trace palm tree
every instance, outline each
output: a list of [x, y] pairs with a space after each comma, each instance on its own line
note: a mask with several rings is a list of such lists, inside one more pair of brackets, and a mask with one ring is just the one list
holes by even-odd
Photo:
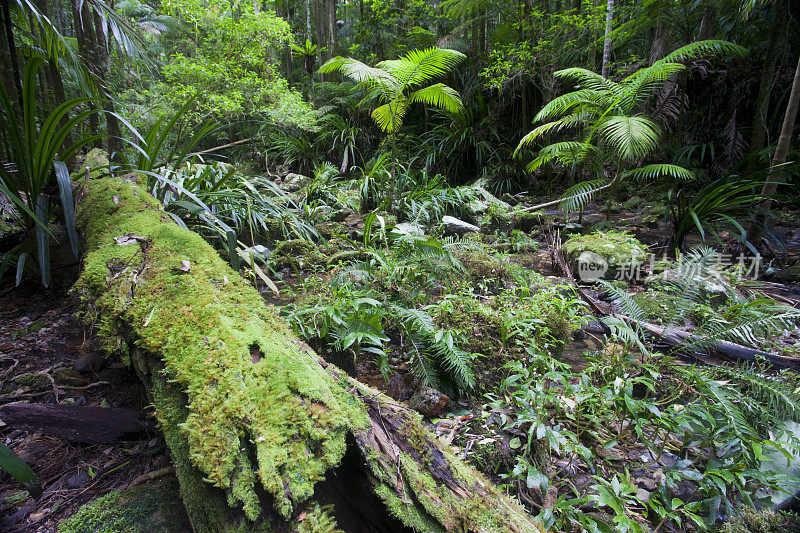
[[464, 107], [457, 91], [443, 83], [427, 84], [435, 78], [445, 75], [465, 59], [465, 55], [455, 50], [431, 47], [423, 50], [412, 50], [398, 60], [385, 60], [372, 67], [354, 59], [338, 56], [329, 60], [319, 68], [319, 73], [339, 72], [368, 88], [370, 97], [377, 97], [382, 104], [374, 110], [371, 115], [381, 130], [388, 135], [391, 143], [392, 157], [391, 177], [394, 182], [396, 163], [396, 147], [397, 135], [401, 128], [408, 108], [415, 103], [422, 103], [454, 113], [461, 111]]
[[315, 91], [314, 68], [317, 56], [320, 52], [319, 47], [308, 39], [306, 39], [304, 44], [301, 47], [293, 43], [290, 46], [292, 50], [300, 55], [303, 59], [303, 65], [310, 78], [310, 98], [313, 104], [315, 100]]
[[645, 115], [639, 111], [655, 91], [687, 68], [681, 61], [721, 54], [743, 55], [745, 51], [742, 47], [723, 41], [710, 40], [691, 43], [617, 82], [587, 69], [571, 68], [555, 72], [556, 77], [574, 80], [579, 88], [554, 99], [543, 107], [535, 117], [535, 122], [545, 122], [523, 137], [515, 151], [515, 156], [519, 156], [524, 147], [547, 135], [572, 130], [577, 138], [550, 144], [542, 148], [527, 168], [530, 173], [552, 160], [572, 169], [589, 167], [598, 173], [606, 164], [616, 163], [616, 173], [610, 182], [603, 177], [578, 184], [567, 191], [562, 199], [528, 208], [533, 210], [560, 203], [568, 210], [577, 210], [598, 192], [612, 187], [622, 178], [652, 178], [662, 174], [688, 180], [693, 176], [688, 170], [673, 164], [642, 164], [657, 148], [662, 133], [656, 117]]

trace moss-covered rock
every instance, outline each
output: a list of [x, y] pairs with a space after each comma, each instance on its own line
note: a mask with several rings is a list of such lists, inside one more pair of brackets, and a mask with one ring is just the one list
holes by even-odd
[[178, 483], [173, 479], [144, 485], [127, 490], [114, 491], [84, 505], [70, 517], [60, 523], [58, 529], [59, 533], [190, 533], [192, 529], [178, 495]]
[[598, 277], [609, 279], [620, 277], [638, 267], [646, 261], [650, 254], [646, 246], [639, 241], [631, 234], [617, 231], [597, 232], [585, 235], [573, 235], [564, 243], [562, 249], [573, 270], [573, 274], [583, 279], [594, 279]]
[[800, 283], [800, 265], [795, 265], [781, 270], [774, 276], [774, 280], [780, 283], [789, 284], [793, 284]]
[[513, 215], [513, 228], [528, 233], [542, 226], [546, 223], [546, 215], [539, 211], [532, 212], [528, 211], [521, 212], [518, 212]]

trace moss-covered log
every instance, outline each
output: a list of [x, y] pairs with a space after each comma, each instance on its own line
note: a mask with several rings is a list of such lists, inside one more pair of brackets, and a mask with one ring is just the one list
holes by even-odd
[[319, 531], [328, 529], [333, 517], [347, 531], [393, 531], [411, 528], [421, 531], [538, 531], [537, 525], [522, 509], [460, 460], [425, 429], [416, 413], [357, 381], [318, 357], [308, 346], [298, 340], [275, 311], [196, 234], [178, 227], [143, 187], [122, 178], [87, 179], [79, 196], [78, 222], [89, 249], [77, 287], [86, 314], [107, 347], [128, 357], [148, 390], [179, 476], [181, 495], [196, 531]]

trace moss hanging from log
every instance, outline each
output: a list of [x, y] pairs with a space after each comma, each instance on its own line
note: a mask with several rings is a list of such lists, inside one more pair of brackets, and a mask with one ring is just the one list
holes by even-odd
[[88, 250], [82, 275], [74, 289], [82, 300], [85, 317], [94, 324], [106, 347], [127, 356], [147, 387], [176, 466], [185, 505], [196, 531], [271, 530], [299, 530], [311, 510], [330, 503], [338, 516], [337, 496], [327, 497], [319, 489], [352, 447], [357, 448], [361, 471], [341, 473], [359, 476], [385, 504], [369, 512], [386, 514], [378, 529], [410, 527], [420, 531], [538, 531], [537, 525], [518, 506], [458, 459], [423, 427], [418, 415], [325, 362], [295, 337], [285, 322], [199, 235], [177, 226], [148, 192], [131, 180], [104, 178], [87, 180], [79, 196], [78, 223], [84, 232]]

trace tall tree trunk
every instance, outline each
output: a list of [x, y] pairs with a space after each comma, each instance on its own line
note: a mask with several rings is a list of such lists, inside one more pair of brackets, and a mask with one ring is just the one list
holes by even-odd
[[22, 86], [21, 77], [15, 40], [13, 32], [13, 25], [10, 14], [11, 8], [9, 0], [0, 0], [0, 5], [2, 8], [2, 18], [4, 30], [4, 43], [7, 49], [8, 57], [9, 61], [8, 66], [10, 70], [10, 75], [8, 79], [4, 77], [3, 82], [5, 83], [7, 79], [11, 81], [8, 85], [8, 92], [10, 97], [18, 100], [21, 110], [23, 106], [22, 95]]
[[119, 160], [122, 154], [122, 143], [119, 122], [115, 114], [115, 105], [111, 96], [112, 92], [109, 85], [110, 81], [111, 67], [108, 44], [103, 29], [103, 22], [98, 12], [94, 9], [93, 16], [95, 39], [97, 65], [97, 73], [101, 89], [105, 94], [103, 101], [104, 113], [107, 127], [108, 143], [108, 152], [112, 158]]
[[767, 132], [767, 117], [770, 99], [770, 93], [774, 83], [774, 76], [778, 58], [778, 43], [782, 41], [788, 17], [780, 17], [780, 6], [785, 6], [784, 2], [774, 1], [772, 8], [768, 45], [762, 70], [758, 94], [756, 100], [754, 123], [750, 141], [749, 158], [746, 169], [753, 172], [758, 165], [758, 153], [765, 147]]
[[601, 71], [601, 75], [607, 78], [609, 74], [609, 67], [612, 48], [612, 34], [613, 26], [612, 28], [614, 5], [614, 0], [607, 0], [606, 11], [606, 20], [604, 41], [603, 56]]
[[[94, 25], [90, 15], [87, 3], [82, 0], [71, 0], [70, 4], [73, 16], [73, 21], [79, 53], [88, 71], [97, 66], [96, 51], [93, 32]], [[93, 135], [98, 135], [100, 131], [98, 113], [91, 113], [89, 117], [90, 130]], [[88, 106], [93, 110], [96, 108], [94, 103], [89, 102]], [[95, 147], [99, 147], [101, 142], [97, 141], [93, 143]]]
[[670, 31], [667, 23], [663, 18], [659, 18], [654, 30], [649, 57], [649, 64], [651, 65], [665, 56], [665, 50]]
[[713, 0], [705, 3], [705, 10], [701, 22], [697, 40], [699, 41], [711, 39], [715, 38], [718, 16], [718, 0]]
[[310, 6], [311, 0], [305, 0], [305, 16], [306, 30], [305, 35], [306, 39], [310, 41], [312, 37], [311, 32], [312, 32], [311, 27], [311, 10]]
[[[786, 162], [790, 146], [800, 99], [800, 58], [797, 63], [791, 91], [778, 141], [768, 176], [762, 189], [761, 194], [765, 196], [773, 196], [783, 175], [783, 166]], [[756, 222], [751, 223], [747, 233], [749, 242], [757, 249], [763, 238], [763, 226], [767, 222], [762, 214], [756, 213], [755, 218]], [[772, 199], [767, 197], [759, 203], [758, 207], [760, 211], [770, 210]]]

